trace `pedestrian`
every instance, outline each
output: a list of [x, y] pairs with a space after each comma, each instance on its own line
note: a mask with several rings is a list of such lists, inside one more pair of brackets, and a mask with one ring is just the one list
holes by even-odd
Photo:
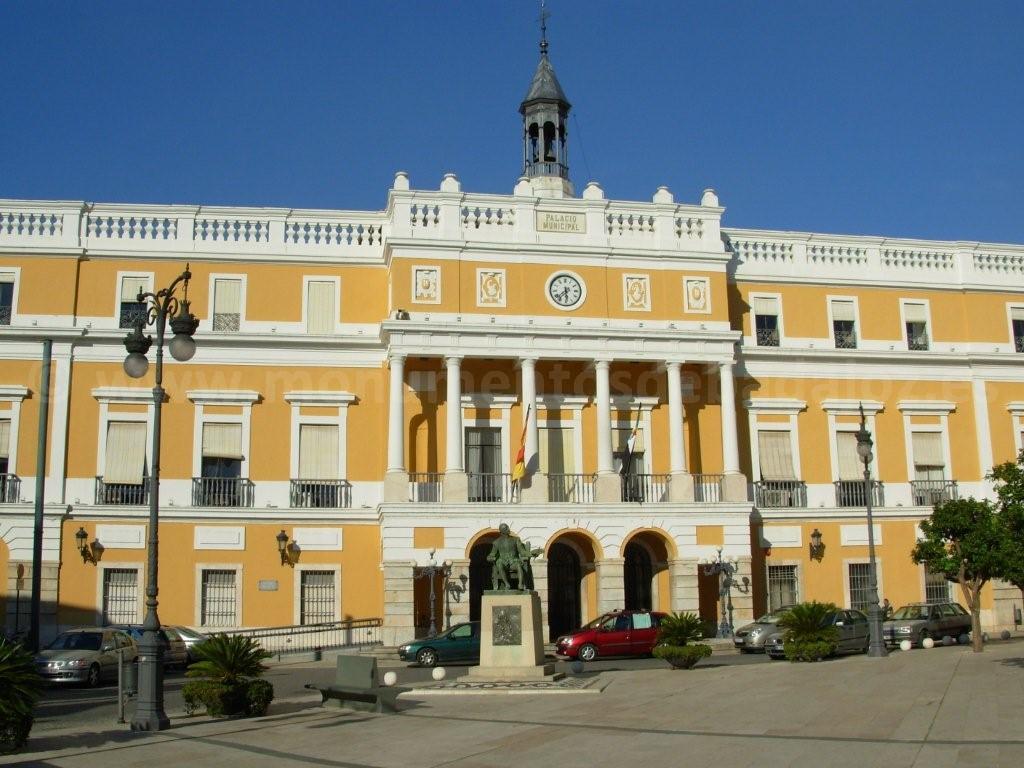
[[893, 610], [892, 606], [888, 598], [884, 598], [883, 603], [881, 607], [882, 611], [882, 616], [883, 620], [887, 620], [892, 617]]

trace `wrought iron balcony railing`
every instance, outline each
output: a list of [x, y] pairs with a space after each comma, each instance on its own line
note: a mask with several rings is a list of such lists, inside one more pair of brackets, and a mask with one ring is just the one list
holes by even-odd
[[111, 483], [106, 482], [102, 476], [98, 476], [96, 479], [95, 500], [96, 505], [147, 505], [149, 500], [150, 477], [143, 477], [141, 484]]
[[423, 503], [439, 503], [443, 501], [443, 474], [435, 472], [427, 472], [423, 473], [409, 473], [409, 501]]
[[957, 480], [925, 480], [923, 481], [911, 481], [913, 503], [917, 506], [930, 506], [958, 498]]
[[592, 503], [594, 499], [594, 484], [597, 476], [593, 474], [570, 474], [552, 473], [547, 475], [548, 485], [548, 498], [550, 502], [563, 503]]
[[797, 480], [775, 480], [771, 481], [761, 481], [754, 483], [755, 499], [755, 505], [764, 508], [790, 508], [807, 506], [806, 482]]
[[[841, 480], [834, 483], [837, 507], [866, 507], [866, 495], [864, 480]], [[884, 495], [882, 482], [873, 480], [871, 484], [871, 503], [873, 507], [884, 507]]]
[[511, 474], [505, 473], [472, 473], [468, 473], [468, 500], [472, 502], [495, 503], [509, 503], [518, 501], [518, 489], [512, 486]]
[[193, 477], [193, 506], [226, 507], [252, 507], [254, 498], [254, 484], [247, 478]]
[[291, 479], [290, 484], [290, 506], [294, 508], [351, 508], [352, 497], [352, 488], [350, 482], [343, 480], [325, 480]]
[[21, 480], [17, 475], [10, 473], [0, 473], [0, 503], [16, 503], [20, 501], [20, 488]]
[[670, 474], [630, 474], [621, 476], [622, 502], [656, 503], [668, 501], [668, 491], [670, 479]]
[[724, 481], [724, 474], [693, 474], [694, 490], [694, 498], [695, 502], [712, 503], [722, 502], [723, 498], [722, 486]]
[[778, 329], [768, 329], [760, 328], [756, 330], [756, 342], [758, 346], [773, 347], [780, 347], [780, 335]]

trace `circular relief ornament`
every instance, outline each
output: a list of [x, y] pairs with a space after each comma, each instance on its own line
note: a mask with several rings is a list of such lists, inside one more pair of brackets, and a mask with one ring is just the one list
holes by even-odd
[[554, 274], [547, 280], [546, 294], [550, 302], [560, 309], [571, 309], [580, 305], [585, 297], [585, 286], [581, 278], [573, 273], [559, 272]]

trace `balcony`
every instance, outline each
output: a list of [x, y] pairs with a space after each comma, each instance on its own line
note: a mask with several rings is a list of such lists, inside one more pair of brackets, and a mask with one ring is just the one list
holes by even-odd
[[957, 482], [952, 480], [925, 480], [921, 481], [911, 481], [912, 496], [914, 506], [931, 506], [958, 498]]
[[252, 507], [254, 497], [254, 484], [247, 478], [198, 477], [193, 479], [192, 498], [193, 506], [220, 507]]
[[443, 499], [443, 473], [427, 472], [425, 473], [409, 473], [409, 501], [420, 503], [441, 503]]
[[[836, 507], [866, 507], [866, 496], [864, 480], [842, 480], [834, 482], [836, 502]], [[884, 496], [882, 483], [878, 481], [871, 481], [871, 503], [873, 507], [884, 507]]]
[[0, 473], [0, 503], [17, 503], [20, 499], [20, 479], [17, 475], [9, 473]]
[[290, 507], [295, 508], [351, 508], [351, 497], [352, 491], [351, 484], [344, 480], [301, 480], [291, 479], [290, 484]]
[[723, 501], [723, 490], [724, 474], [693, 474], [694, 490], [694, 501], [704, 503], [717, 503]]
[[594, 484], [597, 476], [593, 474], [561, 474], [553, 473], [547, 475], [548, 487], [548, 501], [559, 503], [594, 503]]
[[621, 500], [625, 502], [650, 503], [664, 502], [668, 501], [668, 493], [670, 474], [637, 474], [621, 476]]
[[111, 483], [105, 482], [103, 477], [99, 476], [96, 478], [95, 501], [96, 505], [132, 505], [141, 506], [148, 505], [149, 501], [150, 477], [143, 477], [141, 484]]
[[468, 473], [468, 501], [472, 503], [512, 503], [518, 501], [518, 489], [512, 486], [511, 474], [505, 473]]
[[754, 483], [755, 505], [762, 508], [793, 508], [798, 507], [802, 508], [807, 506], [806, 484], [802, 481], [794, 480], [775, 480], [771, 481], [762, 481]]

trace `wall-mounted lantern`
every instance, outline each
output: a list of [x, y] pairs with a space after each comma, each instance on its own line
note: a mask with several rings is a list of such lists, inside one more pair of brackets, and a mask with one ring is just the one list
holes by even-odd
[[88, 544], [88, 533], [81, 526], [75, 535], [76, 544], [79, 551], [83, 558], [83, 563], [91, 563], [95, 565], [98, 563], [102, 556], [104, 548], [98, 539], [94, 538], [92, 542]]
[[809, 552], [811, 559], [815, 560], [819, 562], [823, 559], [826, 547], [823, 541], [823, 535], [816, 527], [810, 535]]

